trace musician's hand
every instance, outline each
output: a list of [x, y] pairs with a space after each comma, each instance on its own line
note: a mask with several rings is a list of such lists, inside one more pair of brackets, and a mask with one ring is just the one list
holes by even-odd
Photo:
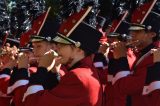
[[105, 44], [101, 44], [99, 48], [99, 51], [97, 51], [103, 54], [105, 54], [108, 48], [109, 48], [109, 44], [107, 43], [103, 43]]
[[29, 63], [29, 59], [27, 54], [23, 53], [19, 53], [18, 56], [18, 68], [28, 68]]
[[6, 55], [1, 55], [1, 60], [3, 64], [4, 64], [8, 63], [11, 55], [9, 54], [4, 54]]
[[51, 68], [52, 70], [55, 64], [56, 58], [57, 56], [54, 51], [50, 51], [46, 53], [45, 52], [44, 56], [40, 57], [39, 62], [39, 67], [43, 67], [47, 68], [48, 71], [51, 71]]
[[53, 68], [52, 67], [51, 72], [55, 73], [59, 73], [61, 66], [61, 57], [56, 57], [55, 60], [55, 64]]
[[13, 67], [17, 65], [17, 60], [13, 55], [9, 55], [9, 59], [8, 57], [9, 61], [8, 62], [3, 64], [1, 61], [2, 68], [1, 66], [1, 70], [2, 69], [6, 68], [13, 69]]
[[11, 51], [12, 55], [17, 56], [18, 52], [18, 48], [15, 46], [14, 45], [11, 49]]
[[113, 55], [115, 59], [118, 59], [122, 57], [126, 57], [127, 55], [127, 49], [124, 42], [114, 42], [113, 47]]
[[153, 55], [153, 59], [154, 63], [159, 62], [160, 62], [160, 49], [152, 49]]
[[18, 51], [18, 50], [16, 46], [10, 47], [9, 43], [8, 46], [6, 43], [6, 47], [5, 45], [3, 49], [2, 47], [1, 56], [2, 62], [5, 64], [9, 62], [11, 56], [16, 57], [17, 57]]
[[10, 61], [10, 58], [11, 54], [12, 56], [10, 47], [5, 47], [7, 48], [2, 48], [1, 57], [2, 62], [3, 64], [8, 63], [9, 59]]

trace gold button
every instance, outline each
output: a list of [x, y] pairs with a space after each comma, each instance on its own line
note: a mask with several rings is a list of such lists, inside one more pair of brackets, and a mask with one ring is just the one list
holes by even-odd
[[41, 24], [41, 21], [39, 21], [38, 24]]
[[82, 46], [81, 45], [81, 43], [77, 41], [76, 43], [75, 41], [75, 46], [78, 47]]
[[64, 29], [64, 33], [67, 33], [67, 29]]
[[140, 22], [140, 19], [137, 19], [137, 22]]
[[72, 23], [76, 23], [76, 20], [74, 19], [73, 18]]
[[145, 14], [146, 12], [147, 11], [142, 11], [142, 14]]

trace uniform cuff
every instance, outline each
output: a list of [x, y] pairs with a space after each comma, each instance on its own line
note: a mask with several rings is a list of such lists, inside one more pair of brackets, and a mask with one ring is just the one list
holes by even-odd
[[48, 70], [47, 69], [43, 67], [39, 67], [37, 71], [37, 73], [32, 74], [32, 76], [30, 78], [30, 85], [41, 85], [45, 88], [43, 89], [51, 89], [58, 84], [60, 79], [60, 75], [58, 73], [54, 73], [48, 72]]
[[11, 73], [11, 69], [7, 68], [3, 69], [0, 73], [0, 75], [3, 74], [10, 75]]

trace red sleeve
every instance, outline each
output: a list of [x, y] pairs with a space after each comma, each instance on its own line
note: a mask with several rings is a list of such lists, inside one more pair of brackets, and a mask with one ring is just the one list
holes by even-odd
[[11, 96], [7, 96], [7, 89], [10, 77], [6, 77], [4, 78], [0, 78], [0, 106], [10, 106], [10, 101], [12, 97]]
[[15, 105], [16, 106], [25, 106], [22, 104], [22, 100], [25, 92], [27, 88], [29, 82], [28, 79], [28, 70], [26, 69], [15, 69], [11, 75], [11, 77], [7, 91], [8, 95], [14, 96], [13, 97], [13, 101], [12, 101]]
[[15, 89], [14, 92], [13, 101], [15, 105], [16, 106], [24, 106], [23, 102], [22, 102], [24, 94], [25, 93], [27, 89], [27, 85], [23, 85], [25, 86], [21, 86]]
[[9, 84], [10, 76], [10, 72], [11, 70], [7, 68], [5, 69], [4, 70], [0, 72], [0, 106], [9, 106], [10, 105], [10, 101], [12, 97], [7, 95], [7, 89]]
[[160, 90], [156, 90], [152, 92], [152, 96], [145, 96], [147, 97], [147, 101], [149, 105], [147, 106], [159, 106], [160, 104]]
[[123, 94], [127, 94], [130, 95], [134, 94], [138, 92], [141, 93], [145, 82], [146, 75], [146, 71], [147, 71], [146, 67], [144, 67], [142, 68], [135, 71], [137, 72], [134, 72], [134, 74], [129, 75], [118, 80], [116, 82], [114, 85], [115, 92], [116, 91], [117, 91]]
[[4, 68], [6, 69], [2, 69], [4, 70], [0, 72], [0, 92], [2, 92], [6, 94], [7, 92], [7, 88], [9, 84], [10, 76], [10, 74], [11, 70], [7, 68]]
[[105, 69], [97, 69], [98, 74], [100, 79], [101, 84], [106, 85], [108, 81], [108, 69], [107, 68]]
[[8, 84], [9, 84], [10, 77], [6, 77], [4, 78], [0, 78], [0, 91], [4, 93], [7, 93]]
[[136, 64], [134, 70], [133, 74], [130, 74], [116, 81], [116, 84], [115, 82], [114, 87], [115, 91], [117, 91], [123, 94], [127, 94], [129, 95], [140, 93], [142, 94], [142, 91], [145, 84], [147, 72], [149, 66], [153, 65], [153, 56], [151, 55], [146, 55], [142, 56]]
[[11, 97], [0, 97], [0, 106], [10, 106], [10, 103]]
[[[87, 103], [88, 97], [86, 94], [87, 94], [87, 91], [84, 86], [80, 80], [85, 80], [82, 78], [80, 79], [71, 72], [68, 73], [68, 74], [63, 77], [62, 77], [61, 81], [58, 85], [58, 86], [53, 89], [49, 91], [50, 90], [42, 90], [36, 93], [34, 93], [33, 89], [40, 89], [40, 85], [39, 88], [33, 88], [33, 86], [30, 86], [27, 90], [26, 94], [29, 93], [29, 94], [26, 98], [24, 104], [25, 102], [25, 106], [65, 106], [77, 106], [79, 104], [83, 105], [83, 103]], [[91, 104], [87, 104], [88, 106]]]

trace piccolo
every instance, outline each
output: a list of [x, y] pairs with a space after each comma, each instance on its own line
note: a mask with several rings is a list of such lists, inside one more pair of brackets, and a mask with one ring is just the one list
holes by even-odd
[[[133, 47], [134, 44], [138, 45], [139, 44], [139, 40], [137, 40], [135, 41], [126, 43], [125, 46], [125, 47], [130, 48], [130, 47], [133, 48], [134, 46]], [[112, 48], [110, 49], [114, 48], [116, 43], [112, 43], [108, 44], [110, 43], [105, 43], [107, 47]]]

